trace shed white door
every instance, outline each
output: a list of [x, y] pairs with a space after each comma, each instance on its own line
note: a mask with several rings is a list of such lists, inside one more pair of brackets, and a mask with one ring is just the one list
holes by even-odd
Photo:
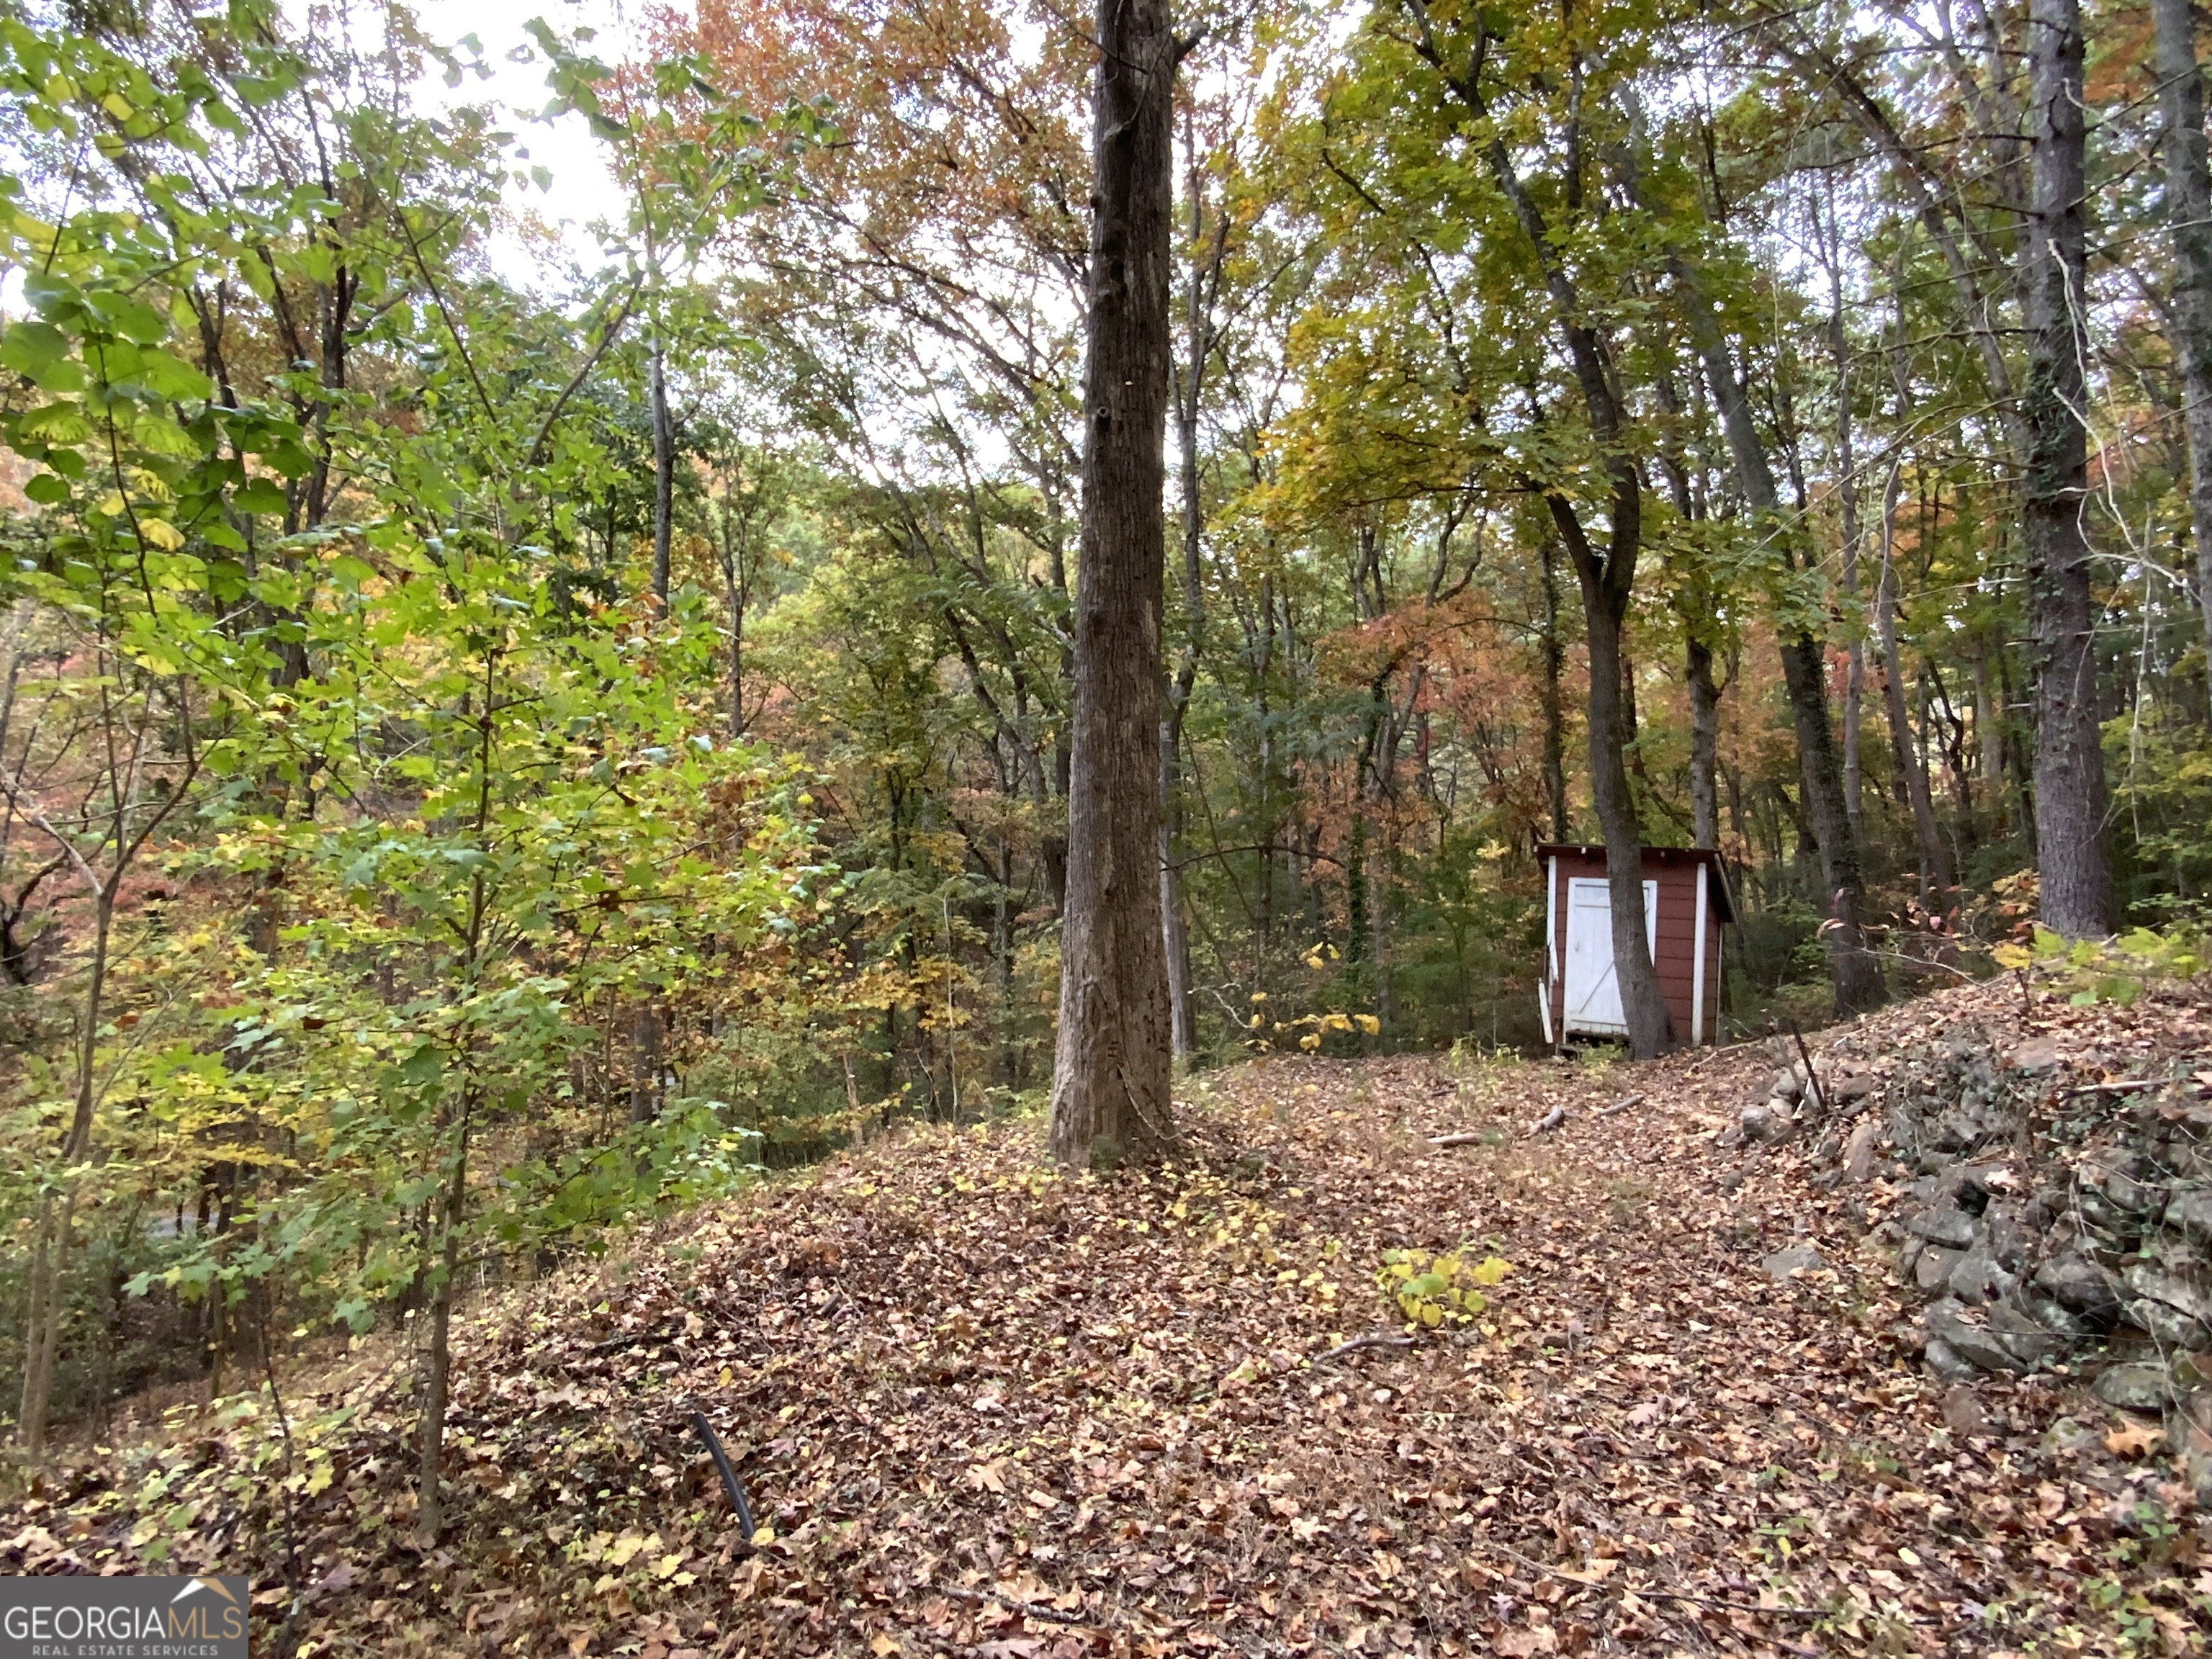
[[[1565, 972], [1565, 1031], [1601, 1035], [1626, 1035], [1626, 1030], [1613, 956], [1608, 883], [1603, 878], [1571, 878], [1569, 884]], [[1647, 948], [1656, 953], [1656, 881], [1644, 882]]]

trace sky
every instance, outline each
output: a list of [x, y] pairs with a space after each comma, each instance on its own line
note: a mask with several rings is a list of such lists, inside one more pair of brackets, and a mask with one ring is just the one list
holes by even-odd
[[[416, 16], [426, 33], [452, 46], [472, 33], [482, 46], [484, 63], [494, 71], [488, 81], [467, 76], [459, 88], [447, 88], [440, 76], [429, 77], [420, 89], [421, 106], [427, 110], [485, 101], [504, 105], [512, 113], [512, 127], [533, 164], [544, 166], [554, 175], [550, 191], [518, 192], [518, 204], [562, 230], [567, 253], [588, 268], [598, 262], [598, 246], [585, 228], [595, 219], [619, 219], [623, 204], [600, 146], [580, 118], [570, 114], [549, 124], [530, 119], [548, 100], [543, 62], [515, 63], [508, 54], [530, 45], [525, 24], [541, 17], [565, 35], [587, 27], [598, 32], [591, 51], [610, 62], [629, 55], [635, 10], [615, 0], [417, 0]], [[548, 273], [544, 248], [509, 232], [497, 238], [489, 251], [500, 276], [523, 287], [542, 287]]]

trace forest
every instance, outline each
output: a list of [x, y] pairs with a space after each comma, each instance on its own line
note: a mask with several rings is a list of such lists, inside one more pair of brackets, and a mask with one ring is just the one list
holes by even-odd
[[[590, 18], [571, 5], [489, 42], [457, 6], [359, 0], [5, 0], [0, 6], [0, 1370], [28, 1467], [147, 1390], [270, 1389], [286, 1363], [399, 1336], [418, 1364], [419, 1535], [435, 1540], [455, 1310], [901, 1127], [1048, 1122], [1052, 1152], [1103, 1176], [1171, 1151], [1188, 1090], [1243, 1065], [1546, 1054], [1547, 845], [1605, 849], [1626, 1056], [1676, 1046], [1644, 938], [1640, 848], [1710, 849], [1732, 909], [1717, 950], [1721, 1042], [1814, 1029], [2074, 947], [2172, 962], [2212, 921], [2212, 207], [2197, 12], [2189, 3], [1334, 0], [1112, 0], [1093, 17], [1044, 0], [706, 0]], [[563, 229], [565, 179], [532, 152], [552, 130], [588, 135], [614, 209]]]

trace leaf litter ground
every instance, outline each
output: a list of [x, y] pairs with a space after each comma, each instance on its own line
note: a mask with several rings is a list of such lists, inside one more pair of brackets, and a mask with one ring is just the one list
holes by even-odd
[[[643, 1659], [826, 1653], [1063, 1659], [1094, 1654], [2002, 1653], [2193, 1651], [2208, 1627], [2194, 1518], [2158, 1424], [2117, 1418], [2063, 1373], [1947, 1391], [1922, 1375], [1880, 1224], [1895, 1188], [1819, 1188], [1796, 1152], [1722, 1151], [1714, 1136], [1773, 1074], [1771, 1056], [1749, 1047], [1640, 1065], [1271, 1059], [1193, 1080], [1183, 1109], [1188, 1158], [1169, 1170], [1066, 1178], [1045, 1165], [1036, 1124], [902, 1132], [482, 1308], [459, 1332], [449, 1539], [428, 1558], [410, 1548], [412, 1410], [404, 1352], [366, 1352], [262, 1395], [188, 1407], [69, 1457], [1, 1522], [15, 1571], [250, 1571], [259, 1627], [313, 1653], [638, 1655]], [[1474, 1320], [1413, 1334], [1376, 1276], [1402, 1250], [1511, 1262]], [[749, 1547], [688, 1420], [697, 1409], [719, 1425], [765, 1530]], [[2000, 993], [1966, 989], [1861, 1024], [1861, 1048], [1937, 1017], [1987, 1015]], [[1786, 1278], [1760, 1265], [1793, 1244], [1819, 1254]]]

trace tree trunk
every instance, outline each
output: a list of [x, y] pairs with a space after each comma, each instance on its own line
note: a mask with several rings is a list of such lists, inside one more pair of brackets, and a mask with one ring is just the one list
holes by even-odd
[[[1576, 558], [1583, 580], [1589, 672], [1589, 755], [1594, 807], [1604, 836], [1617, 983], [1632, 1052], [1639, 1058], [1649, 1058], [1671, 1045], [1673, 1031], [1647, 940], [1642, 866], [1641, 830], [1626, 763], [1620, 697], [1621, 625], [1627, 594], [1624, 583], [1617, 604], [1595, 562]], [[1556, 502], [1554, 516], [1572, 511], [1565, 502]]]
[[1693, 846], [1701, 848], [1717, 848], [1719, 834], [1717, 769], [1719, 728], [1720, 686], [1714, 675], [1714, 659], [1711, 647], [1692, 632], [1686, 644], [1686, 679], [1689, 692], [1692, 727], [1689, 786], [1692, 803]]
[[654, 488], [653, 591], [663, 612], [666, 610], [670, 586], [672, 526], [673, 466], [673, 434], [665, 386], [664, 349], [657, 331], [649, 358], [648, 391], [654, 464]]
[[1896, 582], [1893, 561], [1895, 514], [1899, 474], [1893, 466], [1884, 491], [1876, 600], [1876, 629], [1882, 655], [1885, 712], [1891, 730], [1893, 759], [1901, 774], [1914, 823], [1919, 856], [1923, 907], [1940, 915], [1949, 908], [1956, 881], [1949, 854], [1936, 819], [1927, 768], [1915, 747], [1902, 683], [1902, 663], [1896, 631]]
[[1195, 1040], [1188, 931], [1184, 914], [1181, 872], [1182, 817], [1179, 799], [1182, 787], [1179, 720], [1164, 720], [1160, 743], [1160, 783], [1162, 804], [1159, 834], [1159, 879], [1163, 942], [1170, 1020], [1171, 1054], [1177, 1066], [1188, 1062], [1195, 1048]]
[[1988, 651], [1984, 650], [1972, 658], [1975, 726], [1980, 750], [1980, 763], [1987, 818], [1986, 833], [1992, 839], [2002, 835], [2008, 827], [2005, 804], [2005, 745], [2003, 718], [1992, 693]]
[[1182, 797], [1182, 733], [1194, 686], [1204, 629], [1203, 532], [1199, 424], [1211, 333], [1206, 300], [1209, 271], [1218, 268], [1226, 223], [1218, 224], [1212, 262], [1200, 258], [1198, 251], [1203, 229], [1203, 180], [1187, 111], [1185, 137], [1192, 262], [1185, 299], [1185, 356], [1175, 395], [1179, 446], [1184, 636], [1161, 726], [1161, 904], [1170, 1003], [1172, 1056], [1178, 1066], [1187, 1063], [1196, 1046], [1188, 924], [1183, 908], [1181, 865], [1185, 815]]
[[1075, 609], [1066, 883], [1060, 1002], [1049, 1133], [1054, 1156], [1080, 1164], [1158, 1156], [1172, 1146], [1170, 1027], [1161, 921], [1158, 842], [1165, 425], [1170, 363], [1169, 299], [1171, 243], [1172, 93], [1176, 55], [1164, 0], [1100, 0], [1096, 18], [1099, 58], [1094, 91], [1094, 208], [1087, 301], [1081, 539]]
[[43, 1457], [62, 1316], [61, 1286], [65, 1273], [76, 1185], [66, 1172], [88, 1156], [97, 1097], [96, 1059], [117, 890], [120, 885], [119, 871], [101, 885], [95, 902], [93, 946], [78, 1033], [74, 1103], [70, 1126], [61, 1151], [64, 1190], [58, 1206], [51, 1193], [41, 1200], [33, 1255], [25, 1328], [26, 1361], [16, 1438], [33, 1462]]
[[1544, 722], [1543, 767], [1552, 839], [1564, 843], [1569, 837], [1569, 825], [1565, 766], [1565, 726], [1562, 688], [1565, 648], [1561, 635], [1555, 548], [1551, 537], [1544, 537], [1540, 546], [1544, 617], [1540, 641], [1541, 669], [1540, 700]]
[[[1849, 1013], [1881, 1005], [1887, 995], [1878, 963], [1865, 949], [1861, 927], [1863, 878], [1858, 838], [1853, 832], [1838, 750], [1828, 714], [1824, 647], [1809, 631], [1784, 621], [1777, 627], [1782, 664], [1800, 755], [1805, 810], [1820, 856], [1835, 1004], [1838, 1012]], [[1726, 342], [1685, 262], [1673, 264], [1685, 301], [1683, 311], [1706, 372], [1741, 485], [1754, 512], [1779, 522], [1779, 493]]]
[[663, 1064], [663, 1024], [659, 1006], [649, 999], [640, 1006], [634, 1021], [631, 1088], [629, 1120], [634, 1125], [650, 1121], [659, 1111]]
[[442, 1529], [442, 1444], [450, 1395], [452, 1308], [458, 1267], [460, 1227], [464, 1216], [473, 1099], [465, 1097], [457, 1134], [457, 1146], [441, 1203], [442, 1234], [429, 1310], [429, 1352], [421, 1426], [418, 1501], [416, 1533], [423, 1547], [434, 1547]]
[[2030, 357], [2023, 400], [2029, 441], [2022, 523], [2034, 653], [2034, 801], [2043, 921], [2064, 938], [2103, 937], [2113, 929], [2113, 899], [2104, 820], [2106, 800], [2098, 717], [2088, 548], [2081, 521], [2087, 483], [2084, 404], [2086, 254], [2084, 52], [2079, 0], [2031, 0], [2028, 16], [2033, 211], [2029, 217], [2023, 287]]
[[2208, 164], [2202, 74], [2196, 51], [2192, 0], [2151, 0], [2165, 130], [2166, 203], [2174, 251], [2173, 307], [2178, 325], [2171, 343], [2181, 373], [2190, 477], [2189, 499], [2197, 557], [2197, 595], [2209, 649], [2212, 649], [2212, 164]]

